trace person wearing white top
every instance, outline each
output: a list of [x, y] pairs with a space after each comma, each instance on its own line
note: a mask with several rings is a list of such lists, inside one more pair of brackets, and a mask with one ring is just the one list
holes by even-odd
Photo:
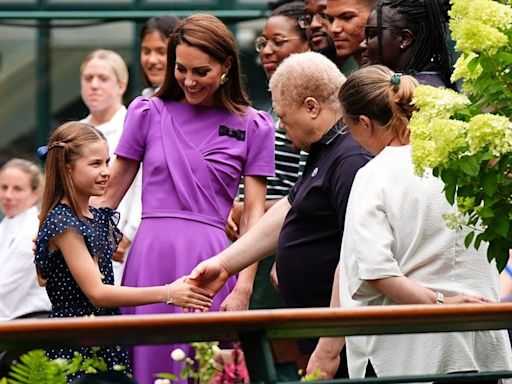
[[[93, 125], [105, 135], [109, 146], [110, 164], [112, 165], [115, 160], [114, 151], [122, 133], [126, 109], [122, 102], [122, 97], [126, 90], [128, 79], [128, 70], [125, 62], [116, 52], [100, 49], [92, 52], [86, 56], [81, 66], [81, 97], [91, 113], [81, 121]], [[117, 227], [123, 232], [123, 238], [114, 255], [114, 279], [117, 286], [121, 283], [125, 259], [130, 244], [134, 237], [141, 220], [141, 202], [142, 184], [141, 171], [139, 171], [133, 183], [117, 209], [120, 214], [120, 221]]]
[[11, 159], [0, 170], [0, 206], [5, 216], [0, 225], [0, 321], [6, 321], [21, 317], [29, 317], [42, 314], [51, 310], [51, 304], [44, 288], [40, 287], [38, 283], [32, 248], [34, 237], [37, 235], [39, 224], [37, 203], [42, 191], [42, 174], [38, 166], [28, 160], [18, 159]]
[[[485, 245], [478, 250], [464, 247], [465, 229], [450, 230], [442, 217], [443, 213], [453, 213], [457, 209], [449, 205], [443, 193], [443, 182], [430, 174], [415, 176], [411, 156], [408, 123], [413, 110], [412, 99], [417, 82], [410, 76], [399, 76], [380, 64], [361, 69], [349, 77], [340, 92], [345, 122], [358, 142], [376, 157], [360, 170], [355, 177], [348, 203], [339, 264], [339, 293], [333, 288], [333, 305], [338, 300], [343, 308], [399, 304], [434, 304], [483, 303], [499, 301], [496, 266], [487, 262]], [[469, 332], [431, 333], [399, 335], [353, 336], [346, 338], [347, 353], [350, 377], [364, 377], [368, 366], [373, 367], [376, 376], [450, 373], [472, 371], [499, 371], [512, 369], [512, 351], [506, 331], [475, 331]], [[336, 358], [335, 352], [343, 343], [343, 338], [322, 338], [309, 362], [308, 373], [319, 367], [324, 372], [331, 372]], [[479, 383], [497, 383], [483, 380]]]

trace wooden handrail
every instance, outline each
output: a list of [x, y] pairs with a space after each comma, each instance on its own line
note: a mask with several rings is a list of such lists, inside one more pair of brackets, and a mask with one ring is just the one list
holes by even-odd
[[512, 326], [512, 302], [499, 304], [431, 305], [408, 305], [347, 309], [287, 309], [228, 312], [135, 316], [90, 317], [66, 319], [31, 319], [0, 322], [0, 349], [27, 348], [34, 348], [65, 345], [107, 345], [158, 344], [162, 343], [213, 340], [238, 340], [241, 334], [264, 331], [269, 339], [348, 335], [384, 334], [502, 329]]

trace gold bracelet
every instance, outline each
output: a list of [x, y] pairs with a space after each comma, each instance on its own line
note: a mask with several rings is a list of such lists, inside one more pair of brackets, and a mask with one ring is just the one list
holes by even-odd
[[174, 303], [174, 300], [171, 293], [172, 293], [171, 289], [170, 284], [165, 284], [166, 289], [167, 293], [167, 297], [166, 304], [171, 305], [175, 304]]

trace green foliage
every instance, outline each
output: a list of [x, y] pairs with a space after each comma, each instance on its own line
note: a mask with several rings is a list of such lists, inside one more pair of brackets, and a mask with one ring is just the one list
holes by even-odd
[[[20, 361], [12, 365], [8, 377], [0, 379], [0, 384], [65, 384], [69, 375], [79, 372], [83, 372], [90, 374], [109, 371], [104, 359], [96, 355], [97, 348], [92, 347], [92, 357], [85, 358], [76, 352], [73, 360], [61, 359], [49, 360], [44, 350], [36, 350], [30, 351], [20, 357]], [[119, 371], [124, 371], [127, 367], [119, 366], [115, 369]]]
[[500, 272], [505, 266], [509, 257], [508, 250], [512, 248], [512, 232], [510, 225], [512, 213], [512, 104], [512, 7], [506, 1], [480, 0], [452, 0], [452, 9], [450, 13], [450, 27], [458, 51], [462, 54], [456, 63], [452, 81], [462, 80], [465, 96], [445, 89], [421, 86], [416, 89], [414, 102], [418, 110], [413, 115], [410, 126], [413, 156], [416, 172], [422, 176], [427, 168], [431, 168], [433, 175], [441, 178], [445, 185], [445, 194], [450, 205], [456, 202], [459, 211], [463, 218], [462, 223], [457, 217], [448, 217], [448, 226], [467, 225], [472, 231], [465, 238], [466, 248], [473, 243], [476, 249], [484, 241], [489, 243], [487, 254], [489, 261], [496, 260]]
[[11, 377], [5, 380], [10, 384], [63, 384], [67, 382], [67, 376], [68, 364], [66, 360], [50, 361], [43, 350], [33, 350], [21, 356], [20, 361], [12, 366], [9, 375]]

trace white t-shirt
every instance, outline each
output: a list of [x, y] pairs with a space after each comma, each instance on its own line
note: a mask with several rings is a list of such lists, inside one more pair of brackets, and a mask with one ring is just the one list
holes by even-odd
[[[405, 275], [418, 284], [448, 296], [459, 294], [482, 295], [499, 302], [497, 284], [497, 270], [494, 263], [489, 264], [486, 257], [486, 248], [483, 243], [478, 251], [464, 246], [465, 230], [449, 230], [441, 214], [455, 211], [445, 199], [442, 181], [430, 174], [420, 177], [414, 175], [409, 146], [386, 148], [357, 173], [352, 187], [347, 209], [340, 259], [340, 299], [342, 307], [351, 308], [355, 307], [396, 304], [365, 281]], [[365, 367], [369, 358], [378, 376], [418, 374], [429, 374], [468, 371], [512, 370], [512, 352], [506, 331], [478, 331], [474, 332], [463, 332], [347, 337], [346, 342], [350, 377], [364, 377]]]
[[0, 321], [11, 320], [20, 316], [35, 312], [46, 311], [50, 312], [51, 305], [45, 289], [38, 284], [33, 252], [32, 253], [33, 239], [37, 234], [39, 223], [37, 207], [33, 207], [12, 218], [4, 218], [0, 223]]
[[[142, 205], [141, 201], [142, 185], [142, 172], [139, 170], [133, 182], [116, 210], [120, 213], [120, 220], [118, 227], [125, 236], [132, 241], [134, 237], [141, 220]], [[109, 146], [110, 164], [113, 165], [116, 157], [114, 153], [121, 136], [127, 111], [126, 106], [121, 106], [119, 109], [109, 121], [95, 127], [105, 135]], [[124, 264], [128, 255], [128, 250], [125, 254], [124, 263], [113, 262], [115, 284], [120, 285], [124, 268]], [[91, 117], [90, 115], [81, 121], [90, 124]]]

